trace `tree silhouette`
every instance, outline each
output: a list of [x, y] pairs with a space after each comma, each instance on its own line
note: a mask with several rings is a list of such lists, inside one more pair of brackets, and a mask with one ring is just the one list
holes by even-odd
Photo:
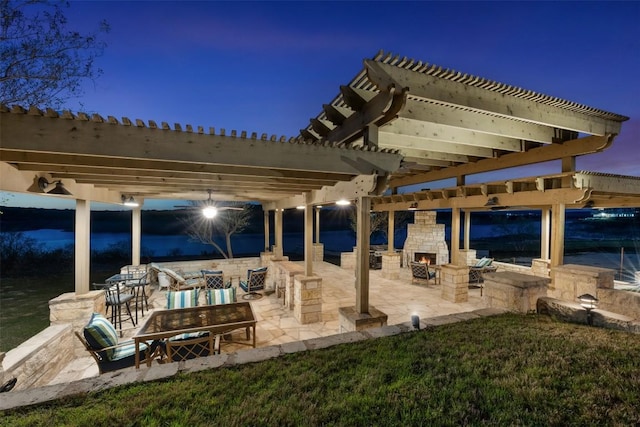
[[[244, 230], [251, 224], [255, 206], [249, 204], [245, 205], [238, 203], [228, 204], [225, 206], [243, 207], [243, 210], [220, 210], [214, 218], [208, 219], [203, 216], [200, 209], [194, 209], [191, 215], [182, 221], [185, 227], [186, 232], [189, 237], [202, 243], [213, 246], [224, 258], [233, 258], [233, 251], [231, 241], [231, 236]], [[215, 235], [224, 234], [225, 240], [226, 250], [215, 241]], [[199, 206], [197, 202], [191, 202], [195, 206]]]
[[82, 92], [82, 82], [87, 79], [94, 80], [103, 72], [94, 65], [95, 58], [101, 55], [106, 44], [98, 38], [98, 34], [109, 32], [109, 27], [105, 21], [101, 22], [96, 32], [84, 35], [66, 28], [67, 20], [62, 11], [63, 2], [51, 3], [41, 0], [30, 0], [19, 2], [7, 0], [0, 0], [0, 102], [7, 105], [18, 104], [30, 106], [59, 108], [66, 99], [80, 96]]

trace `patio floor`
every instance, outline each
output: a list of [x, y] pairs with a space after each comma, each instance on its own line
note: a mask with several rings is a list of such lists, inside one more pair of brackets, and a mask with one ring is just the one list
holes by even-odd
[[[251, 302], [257, 318], [256, 335], [257, 348], [331, 335], [339, 333], [338, 307], [355, 305], [354, 273], [327, 262], [314, 262], [314, 274], [322, 277], [322, 304], [323, 321], [314, 324], [302, 325], [293, 317], [293, 311], [283, 307], [281, 298], [277, 298], [275, 293]], [[472, 311], [483, 307], [479, 289], [469, 289], [469, 298], [467, 303], [452, 303], [441, 298], [441, 285], [434, 285], [432, 281], [428, 286], [411, 284], [411, 273], [409, 269], [401, 269], [400, 278], [395, 280], [383, 278], [380, 270], [370, 270], [370, 305], [388, 315], [388, 325], [409, 322], [412, 314], [416, 314], [422, 319], [450, 314]], [[49, 384], [64, 383], [98, 375], [97, 365], [91, 357], [87, 356], [73, 362]], [[234, 343], [235, 337], [242, 338], [245, 331], [241, 330], [234, 333], [231, 341], [222, 341], [221, 352], [229, 352], [249, 348], [244, 345]], [[165, 293], [155, 290], [152, 295], [150, 302], [156, 310], [165, 308]], [[127, 339], [135, 333], [135, 329], [127, 330], [123, 339]]]

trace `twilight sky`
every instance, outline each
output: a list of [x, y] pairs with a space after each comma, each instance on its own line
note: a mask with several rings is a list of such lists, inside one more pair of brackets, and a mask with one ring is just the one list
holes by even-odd
[[[105, 72], [95, 84], [87, 84], [83, 98], [69, 101], [67, 109], [134, 119], [151, 120], [251, 132], [294, 136], [338, 93], [340, 84], [346, 84], [362, 67], [362, 61], [382, 50], [631, 117], [610, 149], [603, 153], [577, 158], [577, 169], [640, 176], [640, 2], [341, 2], [166, 2], [72, 1], [66, 12], [70, 27], [84, 32], [96, 30], [99, 20], [106, 19], [112, 31], [105, 36], [108, 46], [96, 65]], [[527, 168], [519, 177], [559, 172], [558, 164]], [[37, 197], [38, 207], [45, 198]]]

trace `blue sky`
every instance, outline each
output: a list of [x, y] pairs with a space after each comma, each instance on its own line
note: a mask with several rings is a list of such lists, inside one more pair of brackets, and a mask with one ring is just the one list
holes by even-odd
[[[338, 92], [340, 85], [346, 84], [362, 67], [362, 61], [382, 50], [629, 116], [613, 146], [605, 152], [577, 159], [579, 169], [640, 176], [640, 20], [640, 2], [240, 2], [126, 2], [74, 1], [66, 11], [70, 28], [91, 32], [103, 18], [111, 25], [111, 32], [105, 36], [108, 46], [96, 64], [105, 72], [97, 82], [87, 84], [82, 99], [68, 101], [67, 109], [129, 118], [251, 132], [295, 136]], [[558, 164], [527, 168], [520, 176], [559, 172]], [[16, 195], [7, 204], [33, 204]], [[51, 198], [35, 197], [39, 207]]]

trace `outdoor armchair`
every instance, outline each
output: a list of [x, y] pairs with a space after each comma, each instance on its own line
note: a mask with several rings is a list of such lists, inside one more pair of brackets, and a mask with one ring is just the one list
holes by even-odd
[[410, 266], [412, 273], [412, 283], [424, 283], [428, 284], [429, 280], [435, 279], [436, 275], [436, 271], [429, 271], [429, 266], [427, 263], [423, 263], [411, 261]]
[[201, 270], [203, 276], [204, 284], [205, 289], [223, 289], [228, 287], [232, 284], [228, 283], [225, 283], [222, 270]]
[[484, 281], [484, 273], [496, 271], [496, 267], [491, 265], [493, 261], [493, 258], [482, 257], [475, 265], [469, 267], [469, 286], [471, 287], [480, 288], [480, 293], [482, 297], [483, 288], [482, 284]]
[[240, 286], [246, 293], [243, 297], [243, 299], [258, 299], [262, 297], [262, 295], [255, 291], [263, 290], [265, 286], [267, 271], [267, 267], [260, 268], [254, 269], [249, 269], [247, 275], [247, 281], [240, 281]]
[[[82, 335], [75, 330], [75, 334], [97, 363], [100, 374], [128, 367], [135, 366], [136, 349], [134, 341], [130, 340], [119, 342], [117, 333], [113, 325], [102, 315], [98, 313], [93, 313], [88, 324], [83, 329]], [[163, 347], [163, 343], [154, 340], [149, 346], [141, 342], [139, 352], [140, 360], [145, 360], [149, 367], [154, 358], [161, 358], [164, 353]]]

